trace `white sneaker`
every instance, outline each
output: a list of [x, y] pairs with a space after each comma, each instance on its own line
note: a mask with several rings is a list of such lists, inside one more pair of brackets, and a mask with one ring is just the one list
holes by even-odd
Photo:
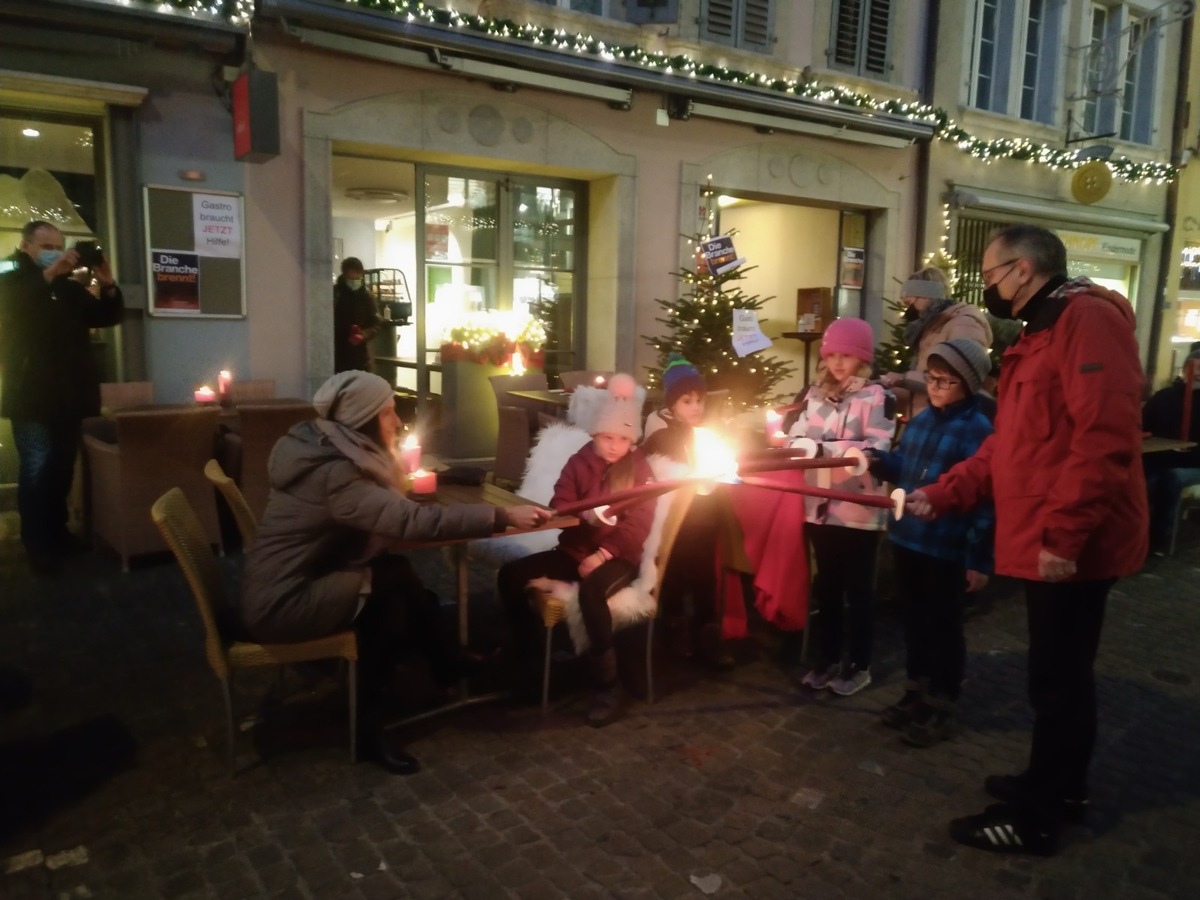
[[840, 671], [840, 666], [836, 663], [824, 669], [816, 668], [809, 671], [802, 679], [801, 684], [815, 690], [822, 690], [830, 686], [831, 682], [835, 681]]
[[840, 696], [850, 696], [869, 686], [871, 682], [871, 677], [869, 669], [851, 669], [850, 673], [845, 678], [834, 678], [828, 685], [829, 689]]

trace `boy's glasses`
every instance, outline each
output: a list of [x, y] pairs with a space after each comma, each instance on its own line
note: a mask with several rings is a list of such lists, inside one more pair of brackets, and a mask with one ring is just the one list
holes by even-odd
[[924, 382], [929, 386], [941, 390], [947, 390], [961, 383], [962, 380], [933, 375], [927, 371], [923, 373]]

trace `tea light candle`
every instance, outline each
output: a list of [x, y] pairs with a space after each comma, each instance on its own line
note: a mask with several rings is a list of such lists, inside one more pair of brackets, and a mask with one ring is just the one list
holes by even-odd
[[210, 404], [216, 401], [216, 394], [209, 386], [205, 385], [195, 390], [194, 395], [195, 402], [202, 404]]
[[437, 489], [437, 477], [436, 472], [428, 471], [419, 468], [412, 472], [410, 477], [411, 483], [410, 493], [417, 496], [428, 496], [436, 493]]
[[401, 444], [399, 456], [402, 469], [406, 473], [415, 473], [421, 467], [421, 447], [418, 437], [414, 434], [409, 434]]
[[783, 448], [787, 440], [787, 434], [780, 429], [777, 429], [770, 433], [768, 438], [770, 447], [775, 448]]
[[594, 380], [594, 386], [601, 389], [606, 387], [606, 379], [601, 375], [597, 375]]

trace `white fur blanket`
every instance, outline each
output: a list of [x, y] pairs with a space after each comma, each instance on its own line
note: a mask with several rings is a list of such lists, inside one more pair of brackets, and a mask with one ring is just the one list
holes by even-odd
[[[657, 497], [654, 519], [645, 544], [638, 573], [634, 581], [607, 599], [615, 630], [652, 618], [656, 614], [657, 604], [652, 592], [657, 584], [658, 568], [656, 561], [664, 524], [675, 496], [675, 491]], [[566, 623], [577, 654], [585, 652], [589, 644], [578, 601], [578, 583], [539, 578], [530, 583], [564, 601]], [[648, 458], [656, 480], [663, 481], [680, 477], [686, 473], [688, 467], [662, 456], [655, 455]]]
[[[552, 498], [554, 486], [567, 460], [590, 440], [587, 430], [567, 424], [553, 424], [542, 430], [528, 460], [525, 474], [518, 493], [531, 501], [548, 505]], [[657, 583], [658, 573], [656, 558], [664, 522], [675, 494], [670, 492], [657, 498], [655, 516], [644, 549], [642, 560], [636, 580], [608, 599], [615, 629], [648, 619], [656, 613], [656, 604], [651, 592]], [[474, 542], [467, 548], [470, 558], [500, 566], [513, 559], [550, 549], [557, 545], [560, 531], [556, 529], [519, 535], [501, 536]], [[567, 626], [577, 653], [585, 651], [589, 643], [578, 606], [578, 584], [538, 578], [534, 583], [564, 600]], [[688, 468], [665, 457], [654, 455], [648, 459], [656, 480], [661, 481], [681, 477]]]

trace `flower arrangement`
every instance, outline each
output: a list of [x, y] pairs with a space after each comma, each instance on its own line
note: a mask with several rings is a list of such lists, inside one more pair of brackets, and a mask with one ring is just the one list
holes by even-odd
[[470, 314], [462, 321], [447, 330], [440, 348], [442, 362], [466, 361], [497, 366], [511, 365], [515, 351], [519, 351], [525, 365], [537, 368], [544, 367], [545, 331], [540, 321], [528, 314], [490, 310]]

